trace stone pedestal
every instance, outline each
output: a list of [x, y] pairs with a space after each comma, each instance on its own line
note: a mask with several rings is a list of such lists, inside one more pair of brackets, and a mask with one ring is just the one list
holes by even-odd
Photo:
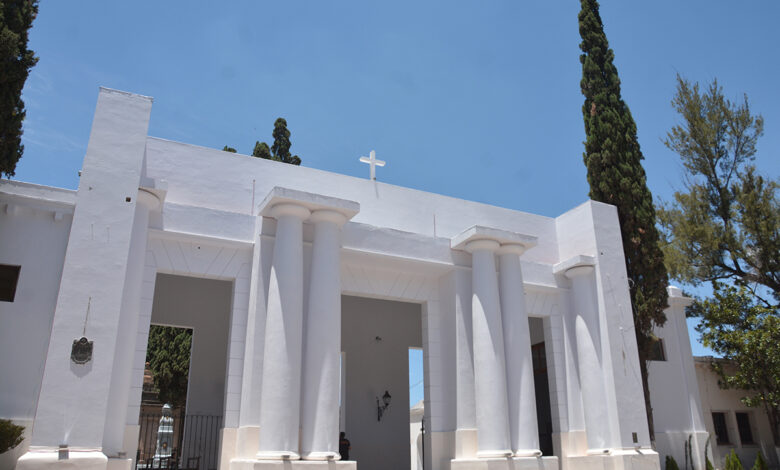
[[230, 470], [357, 470], [357, 465], [356, 461], [334, 461], [294, 460], [296, 461], [286, 460], [265, 460], [235, 459], [230, 462]]
[[467, 459], [456, 459], [451, 461], [451, 470], [559, 470], [559, 462], [557, 457], [514, 457], [512, 458], [489, 458]]

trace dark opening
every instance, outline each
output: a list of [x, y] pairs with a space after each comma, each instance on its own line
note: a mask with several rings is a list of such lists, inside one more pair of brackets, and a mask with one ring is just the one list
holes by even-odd
[[730, 444], [726, 422], [726, 418], [725, 413], [721, 412], [713, 412], [712, 414], [714, 429], [716, 436], [716, 441], [718, 445], [725, 445]]
[[544, 456], [553, 456], [552, 425], [552, 417], [549, 393], [549, 388], [546, 357], [545, 342], [532, 345], [532, 362], [533, 366], [538, 428], [540, 448]]
[[737, 412], [736, 415], [738, 430], [741, 442], [744, 445], [749, 445], [754, 444], [751, 427], [750, 425], [749, 414], [744, 412]]
[[14, 301], [21, 266], [9, 265], [0, 264], [0, 301], [10, 302]]
[[650, 353], [649, 360], [654, 361], [666, 361], [665, 349], [663, 340], [661, 338], [657, 338], [652, 344]]

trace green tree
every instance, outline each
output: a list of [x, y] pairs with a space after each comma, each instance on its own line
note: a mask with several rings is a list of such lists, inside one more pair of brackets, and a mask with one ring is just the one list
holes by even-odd
[[34, 51], [28, 49], [28, 31], [37, 14], [38, 8], [38, 0], [0, 0], [0, 174], [9, 177], [14, 175], [17, 162], [21, 158], [24, 148], [21, 142], [22, 132], [22, 124], [26, 114], [24, 103], [21, 97], [22, 91], [30, 70], [37, 62]]
[[620, 82], [614, 61], [614, 53], [609, 47], [599, 12], [599, 3], [595, 0], [581, 0], [579, 23], [582, 72], [581, 90], [585, 98], [583, 108], [586, 136], [584, 159], [592, 199], [617, 206], [626, 262], [647, 415], [651, 439], [654, 439], [652, 410], [647, 379], [647, 363], [654, 342], [653, 325], [664, 325], [668, 280], [659, 241], [652, 196], [646, 184], [646, 176], [641, 163], [643, 158], [637, 138], [636, 126], [628, 107], [621, 97]]
[[254, 157], [272, 160], [273, 158], [270, 149], [266, 143], [262, 142], [256, 141], [252, 154]]
[[222, 150], [226, 152], [233, 153], [237, 153], [237, 151], [235, 148], [225, 145]]
[[153, 375], [155, 386], [158, 390], [158, 397], [161, 402], [170, 404], [175, 407], [182, 406], [186, 403], [192, 336], [192, 330], [158, 325], [151, 325], [150, 329], [146, 360], [149, 364]]
[[1, 454], [19, 445], [23, 440], [23, 432], [25, 428], [22, 426], [14, 424], [13, 422], [7, 419], [0, 419], [0, 454]]
[[275, 141], [270, 149], [275, 160], [295, 165], [300, 165], [301, 159], [296, 155], [291, 155], [290, 150], [291, 145], [290, 138], [291, 133], [287, 128], [287, 123], [285, 119], [280, 117], [275, 121], [272, 135]]
[[716, 79], [703, 93], [698, 86], [678, 76], [676, 94], [672, 102], [683, 122], [673, 127], [664, 143], [680, 155], [684, 170], [685, 189], [674, 193], [674, 202], [659, 206], [659, 216], [666, 243], [664, 249], [668, 269], [672, 276], [694, 286], [708, 282], [725, 280], [747, 288], [767, 307], [777, 308], [780, 301], [780, 205], [777, 197], [778, 181], [767, 180], [757, 173], [754, 164], [758, 139], [763, 133], [763, 117], [752, 115], [746, 95], [740, 103], [733, 103], [726, 99]]
[[665, 467], [664, 465], [665, 470], [679, 470], [679, 467], [675, 460], [672, 456], [668, 455], [667, 455], [665, 459]]
[[776, 309], [765, 307], [758, 302], [746, 286], [735, 287], [715, 281], [712, 298], [697, 301], [690, 308], [690, 314], [701, 318], [696, 330], [700, 333], [702, 342], [725, 360], [715, 360], [712, 364], [714, 371], [720, 376], [719, 385], [724, 388], [746, 390], [752, 392], [740, 400], [747, 406], [762, 408], [767, 414], [775, 442], [780, 442], [777, 429], [780, 422], [780, 318]]

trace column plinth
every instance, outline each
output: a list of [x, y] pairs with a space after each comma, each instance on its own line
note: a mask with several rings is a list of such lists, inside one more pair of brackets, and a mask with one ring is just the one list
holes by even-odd
[[504, 341], [506, 353], [508, 409], [510, 432], [510, 445], [516, 457], [534, 457], [541, 456], [538, 433], [534, 382], [530, 334], [521, 267], [519, 257], [525, 250], [525, 246], [517, 244], [505, 244], [500, 249], [500, 291]]
[[299, 441], [303, 310], [303, 268], [302, 223], [311, 213], [305, 206], [292, 203], [279, 203], [270, 208], [268, 215], [276, 219], [277, 223], [269, 287], [266, 322], [262, 378], [263, 388], [260, 401], [260, 428], [257, 459], [286, 460], [296, 460], [300, 458], [298, 451]]

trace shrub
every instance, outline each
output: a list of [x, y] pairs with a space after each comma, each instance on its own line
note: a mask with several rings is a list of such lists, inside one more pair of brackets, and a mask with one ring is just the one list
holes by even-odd
[[19, 445], [23, 440], [23, 432], [25, 428], [22, 426], [14, 424], [12, 421], [5, 419], [0, 419], [0, 454], [4, 453], [9, 450]]
[[675, 459], [671, 456], [666, 456], [665, 465], [665, 470], [679, 470], [678, 464], [676, 463]]
[[741, 462], [733, 449], [730, 454], [728, 454], [725, 460], [725, 465], [724, 470], [744, 470], [744, 468], [741, 463]]
[[766, 462], [763, 457], [762, 453], [759, 451], [757, 455], [756, 459], [752, 468], [752, 470], [768, 470], [768, 466]]

